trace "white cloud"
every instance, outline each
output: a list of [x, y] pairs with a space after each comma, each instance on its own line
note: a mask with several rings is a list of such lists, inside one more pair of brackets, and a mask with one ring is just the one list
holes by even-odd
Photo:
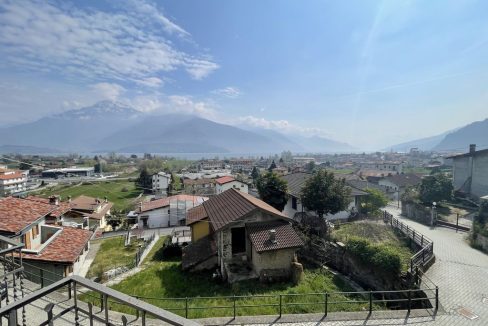
[[136, 83], [149, 87], [155, 87], [153, 88], [160, 87], [163, 85], [163, 80], [159, 79], [161, 78], [153, 77], [149, 77], [147, 78], [136, 80]]
[[224, 88], [214, 90], [214, 91], [211, 92], [214, 94], [221, 95], [230, 98], [235, 98], [239, 97], [242, 93], [241, 92], [238, 88], [229, 86]]
[[203, 117], [213, 119], [216, 117], [216, 111], [212, 104], [208, 102], [204, 101], [195, 101], [192, 97], [188, 96], [176, 95], [172, 95], [168, 97], [169, 101], [169, 105], [168, 109], [171, 111], [181, 113], [194, 114]]
[[90, 86], [102, 99], [106, 99], [114, 101], [118, 99], [123, 92], [125, 92], [125, 88], [117, 84], [113, 83], [109, 83], [103, 82], [104, 83], [98, 83]]
[[42, 1], [7, 1], [0, 1], [0, 53], [4, 65], [24, 70], [61, 73], [73, 77], [84, 78], [90, 80], [146, 80], [153, 77], [156, 72], [160, 74], [178, 70], [186, 71], [193, 79], [202, 79], [220, 67], [206, 56], [187, 53], [176, 48], [175, 44], [167, 38], [174, 34], [189, 38], [189, 33], [163, 15], [154, 4], [143, 1], [132, 1], [129, 5], [112, 12], [79, 9], [73, 6], [59, 5]]
[[315, 135], [327, 137], [331, 137], [331, 133], [322, 128], [305, 127], [299, 126], [290, 122], [286, 120], [270, 120], [249, 115], [250, 116], [246, 116], [238, 117], [234, 124], [242, 124], [253, 127], [257, 127], [276, 131], [288, 134], [299, 134], [309, 136]]

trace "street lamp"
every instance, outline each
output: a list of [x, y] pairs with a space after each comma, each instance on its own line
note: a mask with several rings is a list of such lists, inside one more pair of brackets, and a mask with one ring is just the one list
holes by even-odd
[[431, 218], [431, 226], [434, 227], [435, 223], [436, 215], [435, 217], [436, 213], [436, 204], [438, 203], [434, 202], [432, 203]]

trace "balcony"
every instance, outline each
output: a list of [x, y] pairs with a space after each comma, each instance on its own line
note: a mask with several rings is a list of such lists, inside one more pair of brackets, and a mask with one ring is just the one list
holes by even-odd
[[[2, 266], [0, 270], [0, 324], [6, 321], [8, 325], [95, 325], [99, 324], [110, 325], [161, 325], [165, 324], [195, 326], [199, 324], [152, 305], [79, 276], [73, 276], [62, 279], [44, 288], [39, 288], [39, 285], [27, 280], [24, 276], [24, 270], [22, 264], [22, 249], [23, 245], [0, 235], [0, 262]], [[100, 298], [100, 306], [94, 306], [79, 300], [79, 294], [88, 292]], [[120, 314], [109, 309], [115, 304], [128, 306], [134, 311], [135, 315]]]

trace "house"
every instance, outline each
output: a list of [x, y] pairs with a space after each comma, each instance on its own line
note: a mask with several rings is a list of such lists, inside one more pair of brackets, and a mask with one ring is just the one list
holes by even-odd
[[362, 171], [363, 170], [369, 170], [384, 171], [392, 173], [402, 173], [403, 171], [403, 165], [405, 165], [401, 162], [395, 161], [373, 161], [369, 162], [360, 162], [359, 165]]
[[171, 183], [172, 178], [171, 175], [164, 172], [160, 172], [153, 175], [152, 176], [152, 190], [154, 194], [163, 195], [161, 196], [165, 197], [168, 195], [168, 190]]
[[183, 268], [189, 270], [212, 269], [217, 267], [222, 277], [231, 283], [236, 281], [258, 277], [264, 280], [271, 278], [275, 279], [286, 278], [290, 276], [292, 263], [297, 249], [303, 246], [303, 242], [294, 230], [288, 217], [268, 204], [244, 192], [231, 188], [222, 193], [212, 197], [201, 205], [194, 208], [188, 212], [187, 223], [192, 229], [192, 243], [183, 249]]
[[29, 195], [25, 199], [41, 203], [53, 205], [51, 206], [55, 209], [49, 213], [46, 217], [46, 224], [53, 225], [60, 225], [76, 227], [81, 227], [78, 225], [72, 225], [74, 224], [64, 222], [64, 216], [69, 214], [71, 210], [71, 201], [69, 198], [67, 202], [61, 202], [59, 196], [50, 196], [49, 198], [45, 198]]
[[250, 173], [252, 170], [254, 166], [255, 160], [253, 159], [233, 159], [228, 161], [231, 168], [232, 172], [241, 173]]
[[106, 197], [104, 200], [83, 195], [71, 200], [71, 211], [64, 217], [63, 221], [66, 223], [74, 223], [86, 225], [88, 229], [92, 229], [98, 227], [109, 230], [111, 228], [107, 223], [107, 217], [111, 216], [111, 210], [113, 206], [113, 203], [109, 202]]
[[[301, 204], [301, 192], [306, 182], [312, 175], [311, 173], [299, 172], [285, 175], [281, 177], [283, 180], [287, 181], [288, 187], [288, 200], [284, 208], [283, 213], [287, 216], [299, 222], [303, 213], [305, 213], [310, 216], [316, 215], [316, 213], [309, 210]], [[347, 209], [344, 211], [339, 212], [335, 214], [330, 214], [325, 217], [329, 220], [347, 219], [352, 212], [357, 212], [361, 202], [361, 197], [369, 195], [367, 193], [348, 184], [351, 190], [350, 198], [350, 202]]]
[[23, 243], [22, 256], [26, 278], [42, 284], [39, 278], [44, 277], [43, 284], [50, 283], [78, 272], [85, 258], [89, 248], [89, 242], [92, 232], [82, 229], [50, 225], [46, 223], [46, 217], [59, 209], [56, 205], [33, 200], [11, 197], [0, 199], [0, 234], [6, 236]]
[[28, 171], [25, 172], [17, 170], [0, 169], [0, 197], [6, 196], [20, 192], [25, 191], [27, 184], [27, 177]]
[[156, 228], [178, 226], [186, 225], [186, 215], [188, 210], [199, 205], [209, 198], [206, 197], [187, 195], [177, 195], [146, 202], [142, 202], [136, 212], [137, 216], [138, 226], [140, 229], [145, 228]]
[[183, 179], [183, 183], [184, 191], [187, 194], [210, 195], [215, 194], [215, 180], [210, 178], [191, 179], [187, 178], [188, 179]]
[[480, 197], [488, 195], [488, 149], [476, 151], [476, 145], [471, 143], [468, 153], [448, 157], [448, 159], [452, 159], [453, 163], [453, 183], [454, 191], [461, 195], [466, 196], [478, 201]]
[[400, 200], [401, 197], [407, 188], [416, 186], [420, 184], [422, 179], [421, 177], [415, 174], [411, 173], [412, 174], [404, 174], [390, 175], [382, 178], [378, 180], [378, 185], [386, 187], [387, 190], [390, 194], [390, 199], [396, 201]]
[[216, 194], [219, 194], [224, 192], [229, 189], [233, 188], [240, 191], [247, 193], [248, 193], [248, 186], [246, 183], [236, 180], [234, 177], [230, 176], [225, 176], [223, 177], [218, 178], [215, 180], [216, 184]]

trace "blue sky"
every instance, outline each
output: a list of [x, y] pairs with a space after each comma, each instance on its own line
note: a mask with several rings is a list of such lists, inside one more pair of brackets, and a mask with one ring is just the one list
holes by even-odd
[[100, 100], [109, 99], [124, 102], [150, 114], [177, 112], [197, 114], [216, 121], [242, 126], [258, 126], [292, 134], [316, 134], [347, 142], [360, 148], [374, 150], [391, 144], [436, 134], [488, 117], [488, 2], [467, 0], [445, 1], [193, 1], [186, 0], [152, 2], [143, 0], [119, 1], [2, 1], [0, 5], [0, 107], [3, 117], [0, 124], [11, 124], [37, 119], [48, 114], [90, 105]]

